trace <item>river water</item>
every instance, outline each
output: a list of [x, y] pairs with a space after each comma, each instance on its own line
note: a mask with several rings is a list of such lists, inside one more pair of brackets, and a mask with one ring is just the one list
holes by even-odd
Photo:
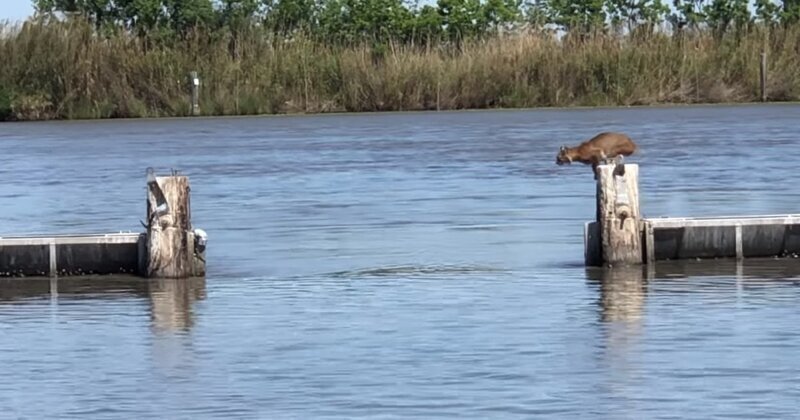
[[625, 131], [641, 146], [641, 153], [627, 160], [640, 164], [641, 205], [645, 217], [795, 213], [800, 211], [800, 183], [796, 182], [800, 105], [554, 110], [0, 124], [1, 234], [139, 231], [145, 208], [145, 169], [150, 165], [163, 174], [174, 168], [191, 177], [193, 224], [209, 232], [208, 277], [189, 281], [150, 281], [128, 277], [0, 281], [0, 417], [9, 418], [439, 418], [738, 418], [796, 417], [800, 398], [800, 260], [663, 264], [647, 276], [639, 270], [609, 272], [583, 268], [583, 223], [594, 218], [594, 183], [588, 166], [555, 166], [555, 151], [606, 130]]

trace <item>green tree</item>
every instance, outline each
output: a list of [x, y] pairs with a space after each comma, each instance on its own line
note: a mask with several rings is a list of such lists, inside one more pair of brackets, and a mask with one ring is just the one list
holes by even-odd
[[747, 0], [714, 0], [705, 6], [706, 22], [714, 32], [716, 36], [720, 37], [726, 33], [732, 26], [738, 34], [747, 30], [752, 19], [748, 6]]
[[666, 18], [678, 33], [682, 32], [686, 29], [693, 30], [697, 30], [704, 21], [706, 17], [704, 9], [704, 0], [673, 0], [673, 7], [675, 11]]
[[797, 23], [800, 19], [800, 0], [783, 0], [783, 10], [781, 13], [781, 20], [787, 25]]
[[603, 28], [607, 18], [604, 0], [547, 0], [546, 7], [548, 11], [549, 22], [557, 25], [564, 29], [573, 33], [584, 34]]
[[510, 29], [521, 20], [522, 15], [521, 8], [521, 0], [487, 0], [483, 5], [483, 19], [488, 28], [495, 31], [500, 28]]
[[189, 30], [197, 28], [209, 28], [213, 27], [215, 12], [210, 0], [164, 0], [163, 4], [166, 11], [171, 28], [179, 34], [186, 34]]
[[347, 42], [366, 41], [384, 42], [388, 40], [397, 40], [408, 39], [414, 27], [413, 15], [401, 0], [328, 0], [325, 5], [319, 19], [322, 32], [328, 38]]
[[[313, 0], [264, 0], [267, 10], [266, 23], [275, 33], [285, 36], [294, 33], [298, 31], [309, 32], [316, 26], [315, 22], [321, 11], [318, 4]], [[339, 0], [330, 0], [326, 2], [334, 8]]]
[[441, 16], [436, 8], [430, 5], [425, 5], [414, 14], [413, 26], [411, 30], [413, 39], [422, 41], [427, 44], [440, 40], [443, 32], [443, 21]]
[[52, 14], [58, 12], [69, 15], [79, 15], [84, 17], [99, 27], [109, 23], [113, 23], [118, 16], [119, 9], [113, 4], [111, 0], [34, 0], [33, 3], [35, 11], [41, 14]]
[[483, 13], [483, 9], [480, 0], [438, 0], [437, 6], [445, 35], [450, 39], [459, 43], [463, 40], [478, 37], [485, 31], [486, 25], [486, 17]]
[[219, 19], [219, 26], [228, 28], [232, 31], [239, 31], [253, 24], [258, 15], [263, 5], [260, 0], [221, 0], [217, 14]]
[[780, 6], [770, 0], [755, 0], [755, 14], [758, 20], [764, 24], [771, 26], [778, 22], [780, 19]]
[[546, 0], [526, 0], [522, 6], [523, 18], [525, 22], [534, 30], [543, 30], [550, 22], [550, 14]]
[[142, 36], [149, 34], [164, 22], [165, 16], [162, 5], [160, 0], [117, 0], [118, 15], [127, 27]]
[[662, 22], [669, 11], [669, 7], [660, 0], [608, 0], [607, 9], [612, 27], [617, 29], [623, 26], [627, 28], [628, 31], [632, 31], [636, 28], [642, 25], [646, 25], [650, 31], [657, 24]]
[[211, 0], [60, 0], [34, 0], [34, 7], [38, 13], [48, 14], [59, 13], [70, 15], [76, 15], [85, 17], [99, 28], [123, 25], [131, 29], [136, 29], [143, 34], [160, 25], [166, 25], [175, 32], [182, 34], [192, 28], [199, 27], [213, 27], [216, 13]]

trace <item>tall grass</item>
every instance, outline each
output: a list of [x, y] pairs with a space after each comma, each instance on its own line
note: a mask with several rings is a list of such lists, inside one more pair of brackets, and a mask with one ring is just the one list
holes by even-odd
[[125, 35], [98, 37], [86, 23], [27, 23], [23, 25], [0, 25], [0, 119], [106, 118], [121, 117], [180, 116], [190, 113], [188, 72], [198, 70], [202, 80], [200, 102], [202, 114], [219, 115], [309, 112], [455, 109], [591, 105], [631, 105], [669, 103], [706, 103], [756, 101], [759, 97], [759, 54], [766, 47], [769, 60], [769, 100], [800, 100], [800, 28], [757, 29], [740, 37], [717, 39], [706, 33], [681, 36], [655, 35], [619, 37], [596, 37], [580, 41], [533, 34], [523, 34], [466, 43], [459, 48], [392, 45], [378, 51], [368, 46], [338, 46], [316, 43], [300, 38], [279, 41], [256, 31], [241, 35], [234, 46], [230, 39], [197, 36], [168, 45], [148, 44], [145, 40]]

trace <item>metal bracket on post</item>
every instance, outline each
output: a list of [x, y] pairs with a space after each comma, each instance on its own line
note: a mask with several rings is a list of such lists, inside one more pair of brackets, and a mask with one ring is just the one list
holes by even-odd
[[[620, 230], [623, 226], [625, 221], [631, 215], [630, 202], [628, 195], [628, 186], [624, 175], [624, 171], [615, 170], [614, 178], [615, 182], [615, 216], [620, 219]], [[619, 175], [620, 171], [623, 175]]]
[[628, 205], [630, 204], [628, 193], [627, 183], [624, 175], [624, 171], [621, 176], [616, 169], [614, 177], [615, 181], [616, 196], [616, 200], [615, 204], [619, 205], [623, 204]]
[[157, 204], [156, 208], [151, 210], [151, 214], [148, 217], [148, 226], [152, 226], [153, 220], [169, 213], [169, 207], [163, 192], [158, 184], [154, 171], [152, 167], [148, 167], [146, 172], [147, 174], [147, 183], [148, 187], [155, 197]]

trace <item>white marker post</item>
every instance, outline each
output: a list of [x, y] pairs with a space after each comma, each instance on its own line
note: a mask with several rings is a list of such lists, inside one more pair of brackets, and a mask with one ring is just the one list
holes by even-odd
[[199, 98], [199, 90], [200, 80], [197, 71], [192, 71], [190, 75], [192, 88], [192, 100], [191, 111], [192, 115], [196, 116], [200, 115]]

